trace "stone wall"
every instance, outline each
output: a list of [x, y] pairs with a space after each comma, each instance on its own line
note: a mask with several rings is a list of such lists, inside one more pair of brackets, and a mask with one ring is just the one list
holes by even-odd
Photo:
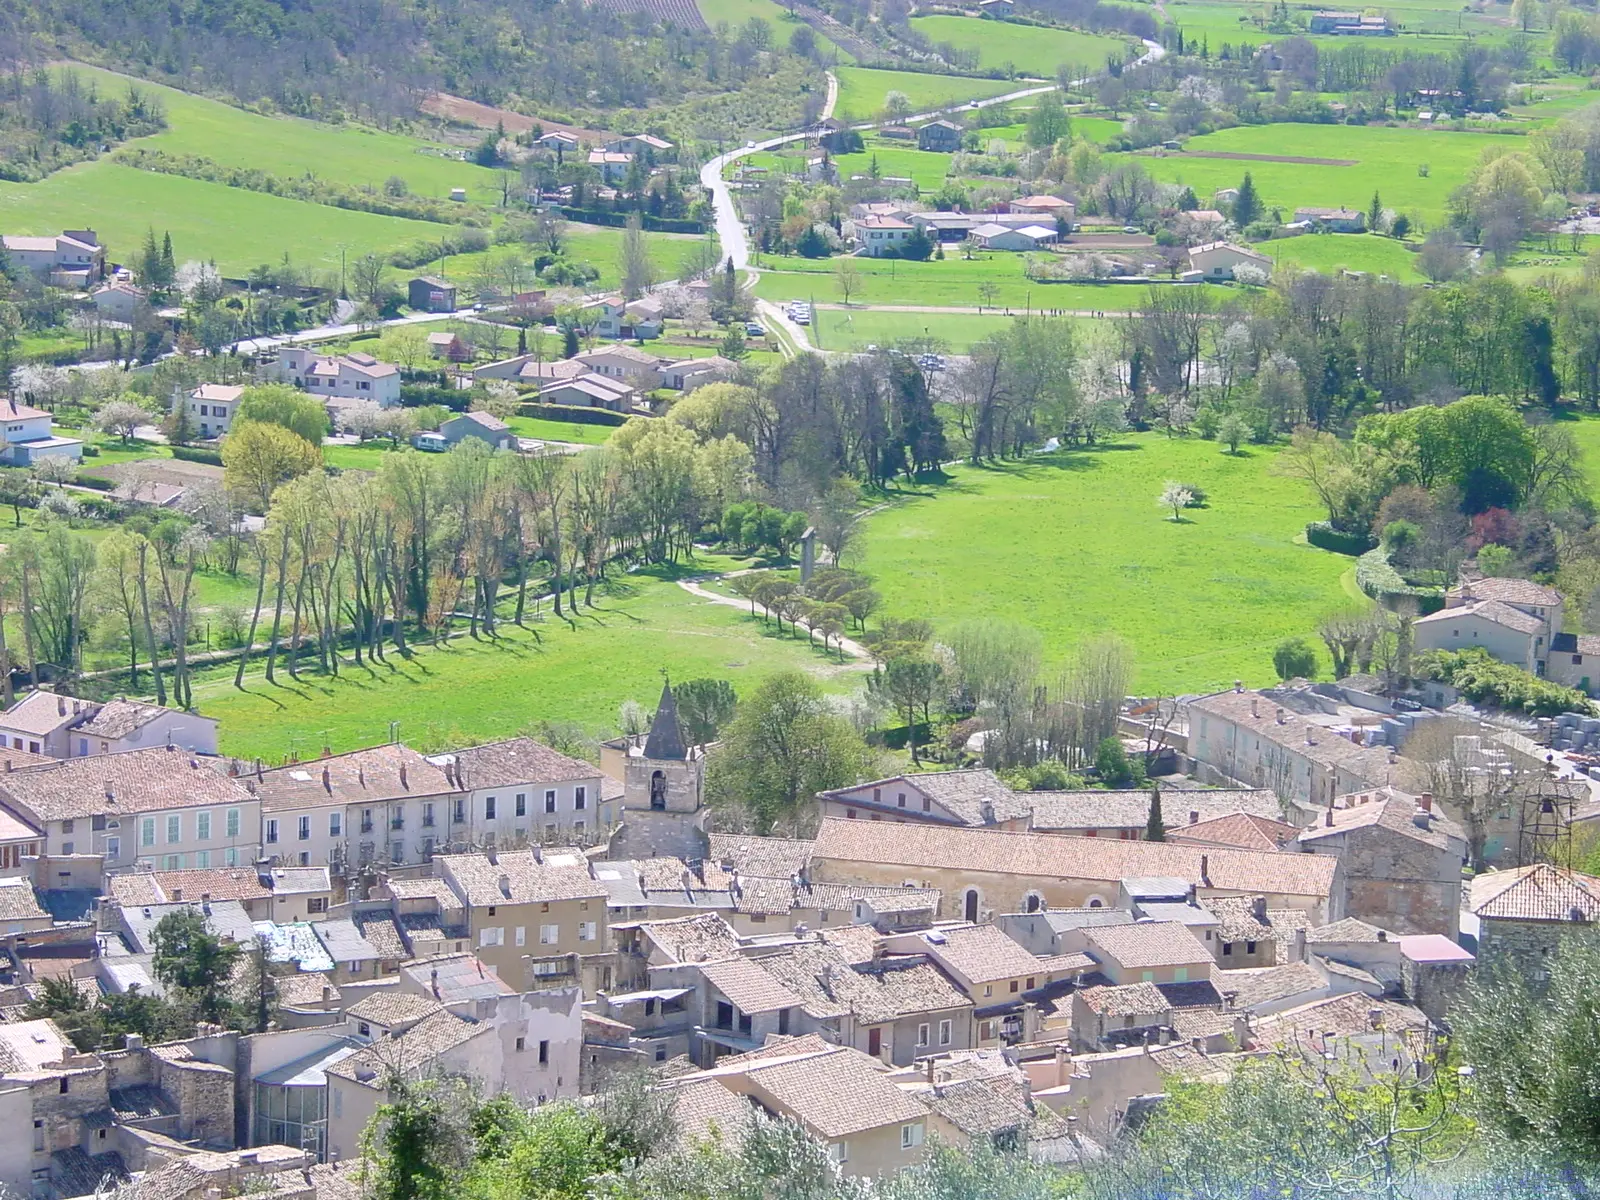
[[1578, 928], [1568, 922], [1552, 921], [1521, 921], [1498, 919], [1481, 920], [1477, 961], [1481, 967], [1489, 968], [1499, 963], [1509, 963], [1537, 985], [1547, 980], [1551, 960], [1558, 951], [1562, 938]]

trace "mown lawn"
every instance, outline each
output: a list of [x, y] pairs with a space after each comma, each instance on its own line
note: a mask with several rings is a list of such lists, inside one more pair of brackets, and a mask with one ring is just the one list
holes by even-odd
[[841, 180], [847, 182], [854, 176], [869, 176], [875, 161], [879, 177], [911, 178], [921, 191], [936, 191], [942, 186], [951, 166], [953, 154], [917, 150], [914, 143], [868, 136], [862, 153], [838, 155], [835, 160]]
[[1354, 167], [1204, 158], [1183, 154], [1137, 157], [1157, 179], [1190, 185], [1205, 204], [1217, 189], [1237, 186], [1248, 171], [1267, 210], [1281, 209], [1287, 221], [1297, 206], [1348, 207], [1366, 211], [1376, 190], [1385, 206], [1424, 221], [1429, 227], [1442, 221], [1448, 195], [1461, 184], [1486, 147], [1527, 151], [1527, 142], [1515, 136], [1402, 128], [1297, 124], [1235, 127], [1185, 141], [1184, 151], [1211, 151], [1352, 160]]
[[676, 681], [708, 676], [729, 679], [742, 694], [777, 669], [799, 668], [810, 672], [831, 691], [848, 691], [859, 683], [862, 672], [798, 638], [779, 637], [747, 612], [695, 598], [664, 577], [663, 573], [621, 577], [593, 609], [584, 609], [571, 624], [546, 611], [536, 625], [539, 636], [509, 626], [498, 645], [459, 637], [440, 648], [420, 646], [409, 660], [390, 653], [387, 664], [343, 669], [338, 680], [308, 674], [297, 684], [283, 674], [269, 686], [258, 669], [248, 676], [243, 693], [231, 687], [231, 673], [196, 685], [196, 704], [204, 714], [221, 719], [223, 753], [280, 760], [291, 750], [314, 755], [325, 743], [340, 751], [388, 739], [390, 721], [399, 721], [401, 738], [425, 744], [447, 738], [478, 741], [511, 735], [545, 720], [574, 721], [595, 732], [614, 732], [619, 704], [630, 698], [647, 704], [660, 690], [662, 669]]
[[1103, 70], [1108, 56], [1122, 57], [1131, 40], [980, 18], [946, 15], [911, 18], [911, 27], [935, 43], [948, 42], [978, 51], [981, 70], [1012, 68], [1021, 73], [1052, 78], [1063, 63], [1083, 68], [1083, 77]]
[[817, 308], [814, 312], [809, 334], [813, 342], [829, 350], [863, 349], [869, 345], [889, 346], [903, 339], [935, 338], [944, 341], [952, 352], [964, 352], [975, 342], [1010, 327], [1014, 318], [1001, 315], [905, 313], [866, 309]]
[[840, 85], [836, 116], [863, 121], [876, 116], [882, 110], [887, 92], [897, 89], [908, 97], [915, 112], [925, 112], [955, 104], [1000, 95], [1027, 87], [1026, 83], [1009, 80], [978, 79], [953, 76], [857, 67], [836, 68]]
[[520, 437], [592, 445], [600, 445], [607, 441], [618, 426], [582, 423], [533, 417], [514, 416], [508, 419], [508, 424]]
[[[1286, 636], [1308, 634], [1320, 614], [1355, 602], [1340, 584], [1354, 560], [1297, 543], [1306, 523], [1320, 515], [1304, 485], [1269, 472], [1276, 451], [1255, 447], [1231, 457], [1213, 443], [1148, 434], [1127, 436], [1111, 449], [1063, 453], [993, 468], [957, 468], [948, 485], [864, 519], [856, 566], [872, 575], [885, 598], [884, 615], [928, 617], [941, 630], [970, 617], [996, 616], [1039, 628], [1049, 664], [1061, 663], [1083, 638], [1112, 631], [1130, 642], [1137, 660], [1136, 687], [1140, 693], [1198, 692], [1229, 686], [1236, 678], [1257, 685], [1272, 681], [1271, 651]], [[1175, 525], [1156, 502], [1168, 480], [1197, 484], [1207, 491], [1209, 504]]]
[[104, 159], [60, 171], [37, 183], [0, 182], [0, 226], [15, 233], [46, 234], [69, 228], [95, 228], [113, 261], [128, 262], [136, 256], [148, 230], [171, 233], [177, 261], [214, 260], [224, 275], [237, 276], [260, 264], [280, 262], [286, 251], [300, 265], [337, 272], [342, 247], [351, 260], [367, 253], [384, 253], [412, 242], [437, 239], [448, 227], [433, 223], [377, 215], [308, 203], [186, 178], [140, 171]]
[[1274, 239], [1255, 247], [1280, 263], [1291, 263], [1333, 275], [1342, 269], [1385, 275], [1402, 283], [1422, 283], [1426, 278], [1416, 269], [1414, 253], [1396, 239], [1370, 234], [1308, 234], [1290, 238]]

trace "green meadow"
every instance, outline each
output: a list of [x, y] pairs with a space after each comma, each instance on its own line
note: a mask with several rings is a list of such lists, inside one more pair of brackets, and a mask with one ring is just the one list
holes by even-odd
[[1286, 263], [1335, 275], [1341, 270], [1359, 271], [1388, 277], [1402, 283], [1422, 283], [1426, 278], [1416, 269], [1414, 253], [1396, 239], [1370, 234], [1306, 234], [1295, 237], [1271, 240], [1253, 247], [1281, 264]]
[[869, 309], [816, 308], [809, 334], [814, 344], [828, 350], [860, 350], [870, 345], [889, 346], [906, 339], [939, 339], [954, 353], [964, 352], [974, 343], [1010, 327], [1014, 318], [995, 314], [965, 314], [907, 313]]
[[962, 48], [978, 50], [980, 69], [991, 70], [1009, 67], [1019, 73], [1052, 78], [1062, 64], [1084, 67], [1088, 73], [1103, 70], [1108, 56], [1122, 58], [1132, 39], [1093, 35], [1070, 30], [951, 15], [912, 17], [910, 27], [935, 43], [950, 42]]
[[[233, 689], [231, 669], [194, 687], [198, 710], [221, 721], [223, 753], [278, 761], [291, 751], [313, 756], [326, 744], [339, 751], [388, 740], [390, 721], [399, 721], [401, 738], [425, 745], [447, 739], [479, 741], [511, 735], [545, 721], [573, 721], [595, 731], [615, 728], [619, 704], [631, 698], [645, 703], [658, 692], [663, 669], [676, 680], [710, 676], [727, 679], [743, 693], [773, 671], [797, 667], [813, 675], [828, 691], [846, 691], [859, 684], [862, 670], [785, 631], [782, 637], [747, 611], [707, 601], [678, 588], [666, 569], [619, 576], [598, 592], [596, 606], [559, 621], [547, 606], [523, 630], [507, 623], [498, 642], [460, 637], [437, 648], [420, 644], [408, 659], [389, 652], [387, 663], [343, 667], [337, 679], [305, 671], [298, 683], [282, 672], [268, 685], [259, 667], [247, 676], [244, 691]], [[704, 569], [729, 569], [733, 561], [707, 559]]]
[[956, 76], [856, 67], [839, 67], [835, 72], [840, 84], [836, 116], [863, 121], [876, 116], [883, 107], [886, 94], [893, 89], [908, 96], [914, 112], [926, 112], [974, 100], [987, 98], [1026, 88], [1029, 84], [1012, 80], [979, 79]]
[[[1272, 681], [1271, 649], [1283, 637], [1308, 634], [1321, 614], [1356, 602], [1344, 581], [1355, 560], [1310, 547], [1302, 542], [1305, 523], [1321, 515], [1307, 487], [1270, 472], [1275, 450], [1253, 447], [1231, 456], [1213, 442], [1130, 434], [1110, 448], [1054, 454], [996, 467], [954, 469], [948, 484], [864, 518], [855, 566], [873, 575], [887, 615], [929, 617], [938, 631], [971, 617], [996, 617], [1033, 626], [1044, 636], [1047, 663], [1062, 663], [1083, 639], [1104, 633], [1117, 633], [1131, 644], [1137, 664], [1135, 687], [1140, 694], [1206, 691], [1242, 679], [1254, 686]], [[1156, 502], [1167, 480], [1195, 484], [1207, 491], [1207, 504], [1176, 524]]]
[[1434, 225], [1443, 219], [1447, 197], [1462, 181], [1487, 147], [1525, 149], [1517, 136], [1404, 128], [1298, 124], [1235, 127], [1185, 141], [1184, 150], [1349, 160], [1353, 167], [1196, 157], [1188, 153], [1138, 156], [1157, 179], [1189, 185], [1205, 203], [1217, 189], [1236, 187], [1248, 171], [1267, 209], [1281, 208], [1287, 221], [1297, 206], [1367, 208], [1375, 190], [1386, 206]]

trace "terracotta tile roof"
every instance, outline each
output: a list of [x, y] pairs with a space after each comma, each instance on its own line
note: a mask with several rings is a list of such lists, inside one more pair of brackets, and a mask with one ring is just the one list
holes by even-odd
[[851, 1050], [835, 1048], [829, 1052], [749, 1067], [745, 1075], [771, 1097], [782, 1111], [824, 1139], [841, 1138], [879, 1128], [922, 1120], [928, 1116], [928, 1108], [889, 1080], [878, 1062]]
[[1243, 849], [1273, 851], [1293, 840], [1301, 830], [1296, 826], [1263, 816], [1240, 812], [1236, 812], [1167, 830], [1168, 841], [1226, 846]]
[[1479, 600], [1442, 610], [1416, 620], [1416, 624], [1446, 624], [1466, 616], [1475, 616], [1529, 636], [1541, 633], [1545, 627], [1545, 621], [1499, 600]]
[[351, 920], [361, 937], [377, 951], [381, 960], [401, 961], [409, 956], [399, 930], [392, 916], [385, 911], [353, 915]]
[[[1298, 758], [1363, 779], [1371, 786], [1384, 785], [1393, 770], [1388, 748], [1362, 746], [1282, 705], [1272, 695], [1230, 690], [1192, 699], [1188, 703], [1189, 712], [1216, 716], [1266, 741], [1283, 748], [1293, 758]], [[1284, 707], [1284, 723], [1277, 722], [1277, 710]], [[1191, 715], [1190, 724], [1193, 739], [1195, 722]]]
[[[1331, 893], [1337, 862], [1332, 856], [1297, 853], [1271, 853], [1151, 842], [1110, 840], [829, 818], [823, 821], [816, 843], [815, 858], [848, 867], [851, 862], [1115, 883], [1125, 878], [1148, 876], [1176, 877], [1198, 886], [1220, 890], [1325, 898]], [[1208, 880], [1201, 879], [1201, 866], [1207, 867]]]
[[416, 751], [397, 742], [268, 770], [257, 779], [244, 775], [245, 784], [253, 784], [261, 799], [264, 813], [347, 804], [381, 803], [386, 801], [442, 795], [456, 791], [441, 769]]
[[1082, 951], [1062, 954], [1041, 956], [1040, 961], [1053, 978], [1059, 979], [1096, 970], [1098, 965], [1092, 957]]
[[[1023, 817], [1029, 809], [1028, 798], [1041, 793], [1021, 794], [1015, 792], [989, 769], [977, 768], [948, 771], [916, 773], [886, 778], [821, 794], [824, 798], [888, 810], [899, 810], [891, 789], [901, 786], [927, 796], [953, 813], [957, 819], [968, 825], [980, 826], [985, 824], [983, 805], [986, 800], [992, 805], [995, 819], [1003, 821]], [[875, 802], [870, 799], [874, 789], [880, 789], [885, 799]], [[921, 807], [914, 804], [905, 811], [919, 813]]]
[[598, 767], [559, 752], [528, 737], [515, 738], [474, 746], [449, 753], [429, 756], [430, 761], [442, 767], [446, 760], [453, 760], [466, 787], [475, 789], [520, 784], [548, 783], [597, 779], [601, 773]]
[[686, 917], [640, 923], [640, 931], [673, 961], [682, 963], [703, 962], [731, 957], [740, 953], [740, 942], [733, 930], [720, 915], [713, 912]]
[[1235, 995], [1235, 1008], [1247, 1010], [1284, 1000], [1297, 995], [1327, 989], [1327, 983], [1319, 971], [1309, 963], [1302, 962], [1269, 967], [1217, 972], [1212, 981], [1221, 993]]
[[1266, 908], [1263, 920], [1258, 917], [1254, 897], [1220, 897], [1207, 900], [1206, 908], [1219, 918], [1218, 937], [1225, 942], [1273, 940], [1279, 947], [1279, 962], [1287, 961], [1287, 951], [1295, 944], [1297, 931], [1309, 930], [1310, 922], [1306, 913], [1298, 909]]
[[[1144, 829], [1148, 819], [1151, 795], [1147, 789], [1132, 790], [1039, 792], [1019, 793], [1018, 802], [1033, 809], [1033, 830], [1040, 832], [1080, 829]], [[1229, 813], [1244, 812], [1266, 817], [1277, 817], [1281, 807], [1275, 794], [1268, 789], [1206, 790], [1163, 790], [1161, 794], [1162, 819], [1170, 835], [1187, 828], [1191, 813], [1197, 812], [1203, 821]]]
[[385, 878], [384, 885], [396, 900], [430, 898], [438, 902], [442, 909], [458, 909], [462, 907], [462, 901], [443, 879], [437, 877], [407, 878], [393, 876]]
[[1252, 1028], [1257, 1045], [1268, 1047], [1298, 1042], [1319, 1042], [1327, 1032], [1344, 1038], [1375, 1033], [1373, 1013], [1380, 1030], [1389, 1035], [1425, 1033], [1430, 1025], [1428, 1018], [1418, 1009], [1408, 1004], [1358, 993], [1346, 993], [1316, 1001], [1260, 1019]]
[[1027, 1083], [1005, 1076], [991, 1076], [958, 1081], [918, 1092], [918, 1096], [931, 1108], [970, 1138], [991, 1138], [998, 1135], [1015, 1134], [1025, 1139], [1064, 1137], [1069, 1129], [1066, 1120], [1042, 1106], [1035, 1106]]
[[1448, 849], [1453, 841], [1464, 849], [1465, 835], [1460, 826], [1438, 811], [1427, 813], [1425, 829], [1414, 818], [1419, 811], [1417, 797], [1389, 788], [1380, 788], [1368, 793], [1359, 793], [1342, 798], [1346, 806], [1326, 809], [1322, 820], [1298, 834], [1301, 844], [1313, 843], [1361, 829], [1381, 828], [1392, 834], [1441, 849]]
[[700, 969], [706, 979], [745, 1015], [753, 1015], [801, 1006], [801, 999], [784, 986], [770, 973], [751, 959], [733, 958], [717, 962], [703, 963]]
[[300, 972], [295, 974], [277, 977], [273, 979], [273, 989], [279, 1002], [288, 1005], [320, 1004], [323, 1000], [323, 988], [329, 989], [329, 998], [335, 1000], [339, 997], [339, 992], [327, 975], [321, 972]]
[[1128, 969], [1145, 969], [1213, 961], [1211, 953], [1186, 925], [1176, 922], [1141, 922], [1131, 925], [1104, 926], [1086, 930], [1085, 935], [1092, 952], [1097, 951]]
[[1510, 605], [1522, 605], [1554, 609], [1558, 615], [1564, 603], [1564, 597], [1556, 590], [1525, 579], [1493, 577], [1483, 577], [1449, 590], [1447, 597], [1469, 600], [1486, 600], [1497, 601]]
[[1086, 988], [1076, 993], [1090, 1010], [1101, 1016], [1133, 1016], [1168, 1013], [1171, 1009], [1170, 1003], [1152, 982], [1140, 982], [1121, 986], [1099, 986]]
[[754, 1117], [755, 1109], [745, 1097], [734, 1092], [715, 1079], [692, 1079], [672, 1085], [672, 1114], [677, 1142], [682, 1145], [712, 1142], [728, 1146], [737, 1144]]
[[1600, 880], [1568, 869], [1542, 863], [1510, 870], [1481, 874], [1471, 881], [1469, 910], [1480, 919], [1493, 919], [1590, 923], [1600, 916]]
[[1208, 1038], [1234, 1032], [1236, 1017], [1230, 1013], [1195, 1007], [1174, 1009], [1172, 1021], [1174, 1031], [1181, 1039]]
[[708, 860], [733, 867], [743, 874], [764, 877], [788, 877], [805, 869], [809, 864], [814, 843], [810, 840], [754, 836], [714, 832], [709, 835]]
[[223, 807], [248, 803], [252, 798], [241, 783], [215, 771], [186, 751], [157, 748], [71, 759], [0, 776], [0, 797], [42, 820], [53, 821], [83, 817], [202, 807]]
[[432, 1063], [442, 1055], [479, 1035], [490, 1031], [490, 1026], [466, 1019], [441, 1009], [397, 1036], [366, 1047], [326, 1068], [326, 1074], [341, 1077], [377, 1089], [383, 1089], [390, 1070], [399, 1070], [410, 1078], [429, 1069]]
[[1390, 934], [1387, 939], [1380, 939], [1379, 934], [1387, 931], [1355, 918], [1345, 918], [1339, 921], [1307, 929], [1307, 943], [1347, 942], [1352, 943], [1375, 943], [1381, 940], [1393, 940], [1394, 935]]
[[941, 928], [921, 934], [920, 940], [924, 943], [930, 956], [974, 984], [1033, 975], [1041, 980], [1048, 973], [1043, 961], [991, 924]]
[[798, 1036], [770, 1036], [765, 1044], [757, 1049], [739, 1054], [722, 1057], [717, 1060], [717, 1067], [740, 1066], [780, 1058], [788, 1058], [798, 1055], [832, 1051], [838, 1047], [815, 1033]]
[[0, 879], [0, 920], [7, 921], [38, 920], [48, 919], [50, 914], [40, 905], [32, 883], [24, 878]]
[[123, 699], [114, 699], [107, 702], [86, 722], [76, 727], [74, 732], [108, 740], [121, 739], [153, 722], [186, 715], [161, 707]]
[[824, 943], [837, 949], [848, 963], [870, 962], [881, 936], [871, 925], [851, 925], [820, 930], [819, 935]]
[[972, 1007], [970, 1001], [933, 965], [923, 960], [891, 961], [881, 965], [853, 964], [844, 952], [825, 943], [796, 946], [781, 954], [762, 956], [759, 966], [799, 998], [808, 1014], [822, 1021], [850, 1012], [858, 1021], [873, 1024], [896, 1020], [908, 1015]]
[[544, 851], [524, 850], [500, 852], [494, 864], [484, 854], [442, 855], [435, 859], [446, 880], [453, 879], [471, 907], [504, 904], [607, 898], [606, 888], [591, 876], [587, 859], [580, 851], [566, 848], [553, 848]]
[[360, 1021], [368, 1021], [390, 1027], [416, 1022], [443, 1010], [439, 1003], [428, 997], [391, 990], [373, 992], [346, 1010], [346, 1015]]
[[152, 872], [146, 875], [159, 894], [154, 903], [196, 901], [207, 895], [214, 900], [258, 900], [272, 898], [273, 890], [262, 883], [255, 869], [235, 867]]

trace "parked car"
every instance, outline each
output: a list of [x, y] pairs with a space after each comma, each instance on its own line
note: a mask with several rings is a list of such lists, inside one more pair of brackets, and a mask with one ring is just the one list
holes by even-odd
[[447, 452], [450, 447], [449, 442], [441, 434], [430, 432], [424, 432], [414, 435], [413, 444], [417, 449], [427, 452]]
[[750, 322], [745, 324], [745, 334], [749, 337], [760, 337], [764, 336], [764, 328], [759, 324], [754, 322]]

